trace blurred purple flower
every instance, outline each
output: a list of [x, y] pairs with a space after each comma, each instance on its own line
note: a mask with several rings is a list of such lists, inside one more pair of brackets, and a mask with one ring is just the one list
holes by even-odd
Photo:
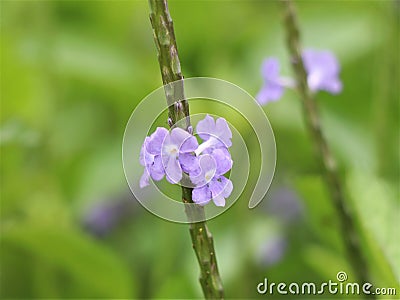
[[304, 213], [304, 209], [301, 201], [297, 195], [294, 191], [288, 188], [280, 188], [271, 194], [271, 198], [265, 204], [265, 208], [270, 215], [279, 218], [283, 223], [288, 224], [299, 221], [303, 217]]
[[124, 194], [119, 196], [109, 199], [95, 203], [84, 215], [82, 221], [84, 228], [89, 232], [98, 237], [102, 237], [110, 233], [123, 219], [127, 218], [131, 218], [136, 211], [136, 201], [132, 201], [130, 194]]
[[190, 179], [196, 187], [192, 190], [192, 198], [194, 202], [200, 205], [204, 205], [210, 202], [211, 198], [213, 200], [216, 206], [225, 206], [225, 198], [229, 197], [233, 188], [232, 182], [222, 175], [231, 170], [232, 162], [228, 150], [216, 149], [210, 154], [204, 154], [199, 157], [198, 168], [194, 171], [190, 173]]
[[261, 264], [265, 266], [270, 266], [275, 264], [279, 262], [283, 257], [286, 252], [287, 246], [287, 240], [282, 236], [274, 236], [269, 239], [262, 244], [259, 250], [259, 259]]
[[92, 208], [92, 209], [85, 218], [84, 222], [85, 222], [84, 226], [96, 235], [101, 236], [105, 235], [115, 224], [118, 219], [118, 212], [111, 206], [102, 205], [97, 206]]
[[308, 85], [311, 91], [315, 91], [322, 90], [335, 94], [340, 93], [342, 89], [342, 84], [339, 78], [340, 68], [339, 64], [336, 58], [333, 53], [329, 51], [325, 51], [305, 50], [302, 55], [304, 66], [306, 70], [307, 74], [307, 79]]
[[[314, 92], [321, 90], [336, 94], [342, 91], [342, 84], [339, 78], [340, 68], [338, 61], [332, 52], [328, 51], [305, 50], [302, 55], [305, 69], [307, 73], [307, 80], [310, 90]], [[280, 65], [278, 59], [271, 57], [264, 60], [261, 69], [261, 73], [264, 80], [263, 86], [257, 95], [256, 98], [259, 104], [263, 105], [278, 100], [282, 97], [285, 88], [295, 88], [295, 83], [293, 79], [280, 76]]]
[[262, 65], [261, 72], [264, 80], [264, 84], [260, 91], [257, 95], [256, 98], [259, 104], [263, 105], [269, 102], [275, 101], [279, 100], [282, 96], [285, 88], [281, 80], [280, 75], [280, 65], [278, 60], [273, 57], [265, 59]]

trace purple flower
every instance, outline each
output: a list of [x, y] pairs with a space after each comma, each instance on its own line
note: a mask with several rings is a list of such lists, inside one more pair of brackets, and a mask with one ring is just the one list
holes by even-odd
[[196, 155], [200, 154], [207, 149], [212, 149], [219, 148], [223, 147], [228, 148], [232, 145], [231, 139], [232, 137], [232, 133], [228, 125], [226, 120], [223, 118], [219, 118], [215, 121], [213, 117], [207, 115], [204, 119], [198, 122], [196, 129], [197, 133], [204, 142], [195, 151]]
[[282, 96], [285, 88], [280, 76], [280, 66], [279, 61], [275, 58], [272, 57], [265, 60], [262, 65], [261, 72], [264, 80], [264, 84], [260, 91], [256, 97], [257, 101], [262, 105], [270, 102], [279, 100]]
[[225, 206], [225, 198], [229, 197], [233, 188], [232, 182], [222, 175], [231, 170], [232, 162], [229, 152], [225, 149], [215, 149], [209, 154], [200, 155], [198, 162], [198, 168], [189, 174], [191, 180], [196, 187], [192, 190], [192, 198], [194, 202], [200, 205], [204, 205], [209, 203], [212, 198], [216, 206]]
[[271, 194], [270, 200], [265, 203], [265, 208], [271, 216], [276, 217], [286, 224], [296, 223], [298, 221], [302, 219], [304, 213], [302, 203], [295, 191], [291, 189], [287, 188], [280, 188]]
[[232, 133], [225, 119], [221, 118], [215, 119], [208, 115], [204, 119], [199, 122], [196, 129], [197, 133], [202, 138], [204, 142], [199, 146], [196, 138], [190, 133], [180, 128], [175, 128], [168, 132], [166, 128], [158, 127], [150, 137], [146, 137], [140, 153], [140, 163], [146, 168], [140, 180], [140, 188], [149, 185], [150, 177], [156, 180], [161, 180], [165, 175], [167, 180], [174, 184], [178, 183], [182, 180], [183, 172], [187, 173], [190, 179], [195, 186], [192, 192], [192, 198], [195, 203], [202, 205], [209, 203], [212, 199], [217, 206], [225, 206], [225, 198], [229, 197], [233, 188], [232, 182], [223, 175], [229, 171], [232, 167], [232, 159], [227, 147], [233, 146], [231, 141]]
[[[158, 127], [154, 133], [149, 137], [146, 138], [141, 150], [140, 159], [140, 163], [145, 166], [145, 170], [140, 180], [140, 188], [148, 186], [150, 177], [157, 181], [162, 179], [166, 175], [167, 180], [174, 184], [179, 182], [182, 178], [182, 168], [186, 171], [191, 170], [195, 159], [193, 152], [197, 149], [198, 145], [196, 138], [181, 128], [173, 128], [170, 133], [166, 128]], [[181, 158], [183, 162], [179, 162]]]
[[140, 180], [140, 189], [148, 185], [150, 177], [157, 181], [161, 180], [164, 177], [165, 173], [162, 162], [161, 155], [161, 151], [157, 149], [156, 144], [158, 140], [163, 141], [168, 134], [168, 130], [159, 126], [154, 133], [150, 137], [146, 137], [141, 149], [140, 156], [140, 161], [141, 165], [145, 167], [144, 172]]
[[282, 236], [274, 236], [266, 241], [260, 246], [258, 255], [258, 259], [261, 264], [265, 266], [271, 266], [277, 263], [282, 259], [286, 252], [288, 245], [287, 240]]
[[198, 147], [198, 143], [195, 137], [184, 130], [180, 128], [174, 128], [166, 137], [164, 141], [163, 141], [161, 153], [162, 153], [162, 161], [165, 169], [166, 177], [169, 182], [174, 184], [179, 182], [182, 178], [182, 167], [187, 171], [192, 169], [192, 165], [196, 162], [193, 153]]
[[302, 56], [304, 64], [307, 74], [307, 80], [310, 90], [313, 91], [324, 90], [333, 94], [341, 92], [342, 88], [342, 84], [339, 78], [340, 67], [338, 62], [334, 54], [329, 51], [325, 51], [305, 50]]
[[[324, 90], [334, 94], [341, 92], [342, 88], [342, 84], [339, 78], [340, 66], [335, 56], [329, 51], [304, 50], [302, 57], [307, 75], [307, 79], [308, 85], [311, 91], [315, 92], [320, 90]], [[271, 57], [265, 60], [262, 65], [261, 71], [264, 82], [263, 86], [256, 97], [257, 101], [262, 105], [270, 102], [279, 100], [282, 96], [285, 88], [294, 88], [295, 84], [294, 80], [290, 78], [280, 76], [280, 65], [278, 59]]]
[[105, 201], [98, 202], [91, 206], [87, 212], [83, 215], [82, 222], [83, 227], [90, 233], [96, 236], [101, 237], [105, 236], [110, 233], [122, 221], [129, 216], [131, 218], [136, 211], [135, 208], [136, 202], [132, 201], [130, 194], [124, 194], [119, 196], [114, 197]]

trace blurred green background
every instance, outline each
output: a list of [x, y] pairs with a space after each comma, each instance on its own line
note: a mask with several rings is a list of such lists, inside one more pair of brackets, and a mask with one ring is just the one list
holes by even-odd
[[[161, 80], [146, 1], [1, 1], [1, 114], [0, 127], [1, 165], [1, 253], [0, 296], [4, 298], [193, 298], [202, 296], [198, 280], [199, 271], [186, 226], [167, 222], [152, 215], [139, 205], [128, 189], [121, 164], [121, 143], [126, 122], [139, 101], [161, 84]], [[330, 49], [337, 55], [342, 67], [343, 92], [337, 96], [319, 92], [318, 99], [326, 135], [339, 161], [342, 180], [363, 240], [376, 287], [398, 287], [400, 256], [398, 241], [399, 207], [399, 3], [390, 1], [302, 1], [297, 3], [304, 47]], [[208, 224], [214, 235], [218, 262], [227, 298], [266, 297], [257, 293], [256, 286], [265, 277], [274, 282], [321, 282], [335, 279], [338, 271], [345, 271], [355, 281], [345, 255], [336, 215], [332, 208], [303, 122], [297, 94], [288, 90], [282, 100], [264, 107], [275, 133], [278, 158], [274, 181], [263, 203], [254, 210], [247, 210], [248, 189], [231, 209]], [[280, 4], [273, 1], [170, 1], [169, 8], [174, 21], [183, 74], [187, 77], [208, 76], [229, 80], [255, 96], [262, 84], [260, 66], [263, 59], [270, 55], [279, 57], [285, 75], [290, 75]]]

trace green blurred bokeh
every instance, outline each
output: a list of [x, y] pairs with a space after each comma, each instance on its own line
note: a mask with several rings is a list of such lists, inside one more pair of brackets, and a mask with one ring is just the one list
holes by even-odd
[[[1, 115], [0, 126], [1, 168], [1, 263], [0, 294], [2, 298], [194, 298], [202, 296], [198, 280], [199, 271], [191, 245], [187, 226], [167, 222], [150, 214], [135, 201], [126, 184], [121, 161], [121, 143], [126, 122], [139, 101], [161, 85], [161, 80], [146, 1], [1, 1]], [[330, 49], [337, 55], [342, 67], [343, 92], [337, 96], [319, 92], [318, 97], [325, 133], [339, 161], [342, 179], [360, 231], [373, 275], [374, 285], [382, 287], [398, 287], [400, 260], [397, 231], [399, 224], [399, 4], [391, 1], [302, 1], [297, 3], [304, 47]], [[337, 217], [331, 206], [308, 136], [304, 128], [299, 100], [295, 92], [288, 91], [282, 100], [264, 107], [275, 133], [278, 158], [274, 181], [263, 203], [253, 211], [247, 209], [248, 188], [232, 208], [208, 224], [214, 236], [220, 271], [228, 298], [266, 297], [257, 294], [256, 285], [266, 277], [271, 281], [298, 282], [335, 280], [337, 271], [347, 271], [350, 280], [354, 277], [345, 256]], [[237, 84], [255, 96], [262, 83], [259, 66], [266, 56], [277, 56], [282, 63], [283, 73], [290, 75], [280, 4], [273, 1], [171, 1], [169, 6], [174, 22], [182, 68], [185, 77], [206, 76], [224, 79]]]

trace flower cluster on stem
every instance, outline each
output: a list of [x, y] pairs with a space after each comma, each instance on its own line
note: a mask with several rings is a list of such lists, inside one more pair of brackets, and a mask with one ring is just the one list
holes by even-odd
[[216, 206], [225, 206], [225, 199], [230, 196], [233, 189], [233, 185], [231, 181], [224, 176], [232, 167], [233, 162], [229, 150], [232, 145], [232, 133], [225, 119], [221, 118], [215, 119], [207, 114], [204, 119], [198, 122], [196, 128], [196, 132], [202, 141], [200, 144], [194, 135], [178, 127], [174, 128], [170, 131], [163, 127], [159, 127], [148, 137], [146, 137], [141, 149], [140, 158], [140, 162], [145, 168], [144, 172], [140, 180], [140, 187], [142, 188], [149, 185], [150, 178], [156, 181], [162, 180], [165, 177], [171, 184], [178, 184], [182, 179], [184, 173], [188, 175], [193, 185], [192, 200], [196, 203], [203, 206], [213, 200]]

